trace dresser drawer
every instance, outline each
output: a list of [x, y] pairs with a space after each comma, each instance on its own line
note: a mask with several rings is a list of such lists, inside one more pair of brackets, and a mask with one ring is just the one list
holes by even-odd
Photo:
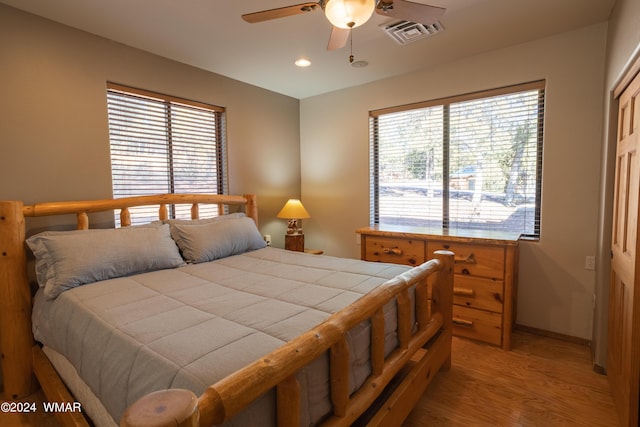
[[364, 259], [368, 261], [386, 262], [400, 264], [411, 265], [415, 266], [425, 262], [425, 242], [420, 240], [378, 237], [380, 236], [367, 236], [364, 240], [365, 250]]
[[502, 281], [483, 278], [479, 278], [463, 275], [456, 275], [454, 278], [454, 304], [466, 307], [487, 310], [498, 313], [503, 313], [503, 294], [504, 282]]
[[453, 310], [453, 335], [474, 339], [493, 344], [498, 346], [502, 345], [502, 316], [498, 314], [481, 310], [477, 310], [465, 307], [454, 305]]
[[503, 247], [484, 246], [468, 244], [441, 242], [429, 242], [427, 248], [427, 252], [430, 256], [434, 251], [445, 249], [455, 252], [455, 261], [454, 272], [460, 274], [504, 280], [505, 252]]
[[451, 230], [447, 233], [431, 232], [422, 227], [394, 226], [380, 226], [365, 227], [355, 230], [361, 237], [361, 259], [395, 263], [415, 266], [433, 257], [434, 252], [440, 250], [449, 250], [455, 253], [453, 309], [455, 323], [452, 331], [454, 335], [486, 342], [509, 350], [511, 342], [511, 331], [516, 315], [516, 309], [518, 253], [518, 236], [509, 237], [501, 233], [498, 239], [491, 238], [491, 233], [478, 237], [477, 231]]

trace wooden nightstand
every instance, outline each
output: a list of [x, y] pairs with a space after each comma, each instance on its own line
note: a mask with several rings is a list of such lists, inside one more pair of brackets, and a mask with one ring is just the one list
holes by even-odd
[[285, 237], [285, 249], [295, 251], [300, 251], [300, 252], [304, 251], [304, 234], [286, 234]]

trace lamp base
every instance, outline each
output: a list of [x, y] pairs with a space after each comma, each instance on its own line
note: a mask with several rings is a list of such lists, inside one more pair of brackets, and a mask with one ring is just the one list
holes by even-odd
[[285, 237], [285, 249], [293, 251], [297, 251], [304, 252], [304, 234], [299, 234], [291, 235], [287, 234]]

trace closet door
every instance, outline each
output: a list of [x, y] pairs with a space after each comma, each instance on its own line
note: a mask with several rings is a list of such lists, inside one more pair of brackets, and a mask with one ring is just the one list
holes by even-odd
[[640, 385], [640, 273], [638, 253], [639, 244], [638, 240], [640, 181], [640, 75], [638, 75], [619, 97], [619, 106], [613, 227], [612, 234], [612, 254], [609, 302], [608, 349], [607, 372], [614, 400], [623, 426], [638, 426], [639, 389]]

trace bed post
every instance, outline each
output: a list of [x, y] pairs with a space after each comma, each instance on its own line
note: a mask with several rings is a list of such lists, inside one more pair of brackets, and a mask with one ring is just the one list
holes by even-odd
[[[442, 269], [436, 273], [435, 286], [433, 290], [433, 303], [438, 311], [443, 315], [443, 329], [448, 332], [448, 348], [451, 349], [452, 342], [453, 318], [453, 288], [454, 252], [444, 250], [434, 251], [434, 257], [438, 259], [442, 264]], [[449, 351], [449, 356], [442, 365], [442, 369], [447, 370], [451, 368], [451, 354]], [[448, 289], [441, 289], [444, 285]]]
[[132, 406], [127, 409], [120, 420], [120, 427], [138, 427], [161, 426], [188, 427], [200, 427], [200, 419], [198, 409], [198, 398], [193, 392], [183, 389], [168, 389], [154, 392], [144, 396]]
[[33, 344], [33, 338], [31, 328], [31, 294], [26, 271], [26, 257], [24, 244], [25, 236], [25, 221], [23, 213], [23, 203], [18, 201], [0, 201], [0, 349], [2, 357], [1, 363], [4, 383], [4, 393], [7, 399], [16, 399], [26, 397], [31, 393], [32, 385], [32, 365], [31, 348]]
[[244, 196], [247, 201], [245, 207], [245, 213], [248, 217], [252, 218], [258, 227], [258, 215], [257, 198], [255, 194], [245, 194]]

